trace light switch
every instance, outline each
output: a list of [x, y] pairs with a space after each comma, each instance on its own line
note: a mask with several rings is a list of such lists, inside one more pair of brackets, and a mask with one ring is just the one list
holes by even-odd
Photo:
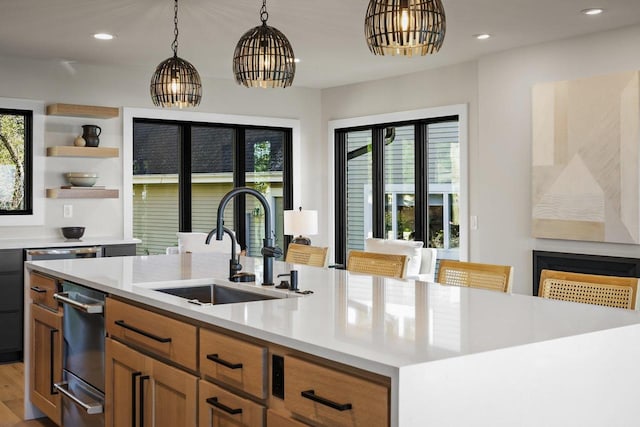
[[73, 209], [72, 205], [64, 205], [63, 208], [63, 217], [66, 218], [72, 218], [73, 216]]
[[478, 228], [478, 220], [477, 216], [473, 215], [471, 216], [470, 217], [470, 226], [471, 230], [477, 230]]

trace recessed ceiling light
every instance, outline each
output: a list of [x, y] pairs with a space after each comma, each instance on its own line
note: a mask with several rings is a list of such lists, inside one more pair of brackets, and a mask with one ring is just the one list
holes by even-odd
[[590, 9], [585, 9], [580, 12], [586, 15], [598, 15], [602, 13], [603, 13], [604, 10], [600, 8], [588, 8]]
[[115, 37], [113, 35], [106, 33], [97, 33], [92, 36], [95, 38], [101, 40], [111, 40]]
[[485, 40], [490, 38], [491, 36], [491, 35], [487, 33], [483, 33], [481, 34], [475, 34], [473, 37], [479, 40]]

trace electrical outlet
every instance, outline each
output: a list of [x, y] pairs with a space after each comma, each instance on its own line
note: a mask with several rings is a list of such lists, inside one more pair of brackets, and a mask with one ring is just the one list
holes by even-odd
[[64, 205], [63, 208], [63, 217], [66, 218], [72, 218], [73, 216], [73, 209], [72, 205]]

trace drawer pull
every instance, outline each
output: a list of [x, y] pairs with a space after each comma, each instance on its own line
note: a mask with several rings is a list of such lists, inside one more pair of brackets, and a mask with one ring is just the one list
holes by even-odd
[[39, 287], [35, 286], [31, 287], [30, 289], [33, 291], [37, 293], [45, 293], [48, 291], [45, 289], [43, 289]]
[[300, 392], [303, 397], [311, 400], [326, 406], [330, 407], [339, 411], [352, 410], [352, 404], [350, 403], [342, 404], [336, 403], [332, 401], [316, 395], [313, 389]]
[[114, 323], [119, 326], [126, 329], [130, 330], [138, 334], [142, 335], [146, 337], [162, 343], [168, 343], [172, 341], [172, 337], [160, 337], [131, 325], [126, 324], [124, 320], [116, 320]]
[[242, 408], [233, 409], [219, 402], [217, 397], [213, 397], [206, 399], [206, 402], [211, 405], [224, 411], [232, 415], [242, 414], [243, 411]]
[[208, 354], [210, 355], [206, 355], [207, 359], [231, 369], [240, 369], [244, 366], [243, 365], [242, 363], [237, 363], [235, 364], [227, 361], [223, 359], [219, 358], [218, 354]]
[[57, 329], [50, 329], [50, 387], [50, 394], [53, 395], [58, 394], [57, 390], [55, 387], [54, 381], [55, 363], [54, 365], [55, 357], [55, 334], [60, 331]]
[[136, 386], [137, 378], [143, 374], [139, 372], [133, 372], [131, 376], [132, 383], [131, 386], [131, 414], [132, 416], [131, 427], [136, 427]]

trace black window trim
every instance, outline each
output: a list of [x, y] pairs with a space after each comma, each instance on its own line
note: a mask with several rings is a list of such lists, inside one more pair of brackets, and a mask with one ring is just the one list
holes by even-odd
[[426, 170], [428, 163], [428, 143], [427, 126], [434, 124], [460, 120], [460, 114], [442, 116], [410, 120], [361, 125], [352, 127], [336, 128], [334, 132], [335, 206], [335, 263], [342, 265], [346, 264], [347, 248], [346, 228], [347, 214], [347, 154], [346, 133], [353, 132], [371, 130], [372, 144], [372, 213], [373, 237], [384, 238], [384, 221], [380, 220], [384, 215], [384, 149], [384, 130], [388, 127], [414, 126], [415, 144], [415, 188], [416, 198], [415, 223], [416, 227], [414, 239], [427, 245], [428, 227], [428, 195], [428, 173], [419, 173]]
[[34, 113], [33, 110], [6, 108], [0, 108], [0, 114], [15, 115], [21, 115], [25, 118], [24, 132], [25, 130], [24, 165], [24, 192], [25, 208], [21, 210], [6, 210], [0, 209], [0, 216], [20, 216], [33, 215], [33, 208], [34, 204], [33, 195], [33, 134], [33, 117]]
[[[293, 129], [285, 127], [239, 124], [216, 122], [207, 122], [150, 118], [133, 116], [133, 131], [137, 123], [174, 125], [179, 126], [180, 132], [179, 150], [180, 162], [178, 174], [179, 184], [179, 232], [192, 232], [191, 153], [191, 145], [185, 142], [191, 140], [191, 128], [195, 126], [200, 127], [224, 128], [234, 130], [233, 175], [233, 184], [235, 188], [246, 184], [245, 175], [245, 131], [254, 129], [284, 131], [283, 144], [283, 204], [285, 211], [293, 208], [293, 152], [292, 141]], [[246, 204], [243, 196], [234, 198], [234, 225], [238, 242], [242, 248], [246, 248], [246, 218], [244, 214]], [[284, 235], [284, 246], [287, 247], [291, 240], [290, 236]]]

